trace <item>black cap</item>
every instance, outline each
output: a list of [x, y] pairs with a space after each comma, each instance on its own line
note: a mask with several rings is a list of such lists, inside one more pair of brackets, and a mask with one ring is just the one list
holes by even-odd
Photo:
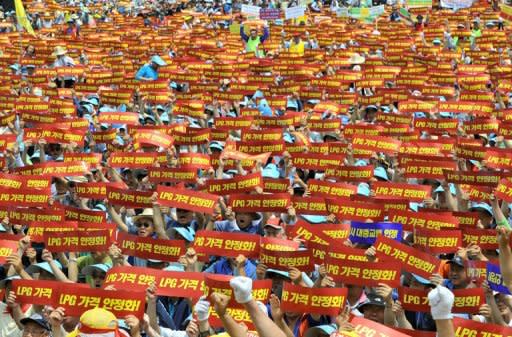
[[448, 264], [455, 264], [459, 266], [464, 268], [465, 267], [465, 263], [463, 259], [459, 256], [454, 256], [452, 260], [448, 261]]
[[383, 297], [373, 293], [371, 293], [367, 295], [367, 299], [359, 304], [357, 308], [357, 309], [361, 311], [361, 310], [364, 311], [364, 306], [371, 305], [385, 307], [385, 301]]
[[46, 330], [47, 331], [51, 331], [51, 329], [49, 325], [45, 319], [39, 314], [33, 314], [32, 316], [25, 318], [21, 319], [20, 322], [23, 326], [24, 325], [31, 322], [36, 324], [40, 326]]

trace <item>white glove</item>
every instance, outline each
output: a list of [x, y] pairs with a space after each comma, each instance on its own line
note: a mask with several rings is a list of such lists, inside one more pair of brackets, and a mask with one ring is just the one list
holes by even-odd
[[429, 304], [431, 308], [431, 313], [434, 320], [452, 319], [453, 315], [451, 313], [452, 307], [454, 303], [454, 294], [450, 290], [443, 286], [439, 285], [437, 287], [429, 292], [428, 295]]
[[236, 301], [241, 304], [246, 303], [252, 300], [252, 279], [247, 277], [242, 276], [238, 276], [231, 279], [230, 281], [230, 285], [233, 289]]
[[210, 302], [206, 300], [205, 301], [205, 297], [201, 297], [194, 307], [194, 310], [196, 314], [198, 319], [200, 322], [208, 320], [209, 316]]

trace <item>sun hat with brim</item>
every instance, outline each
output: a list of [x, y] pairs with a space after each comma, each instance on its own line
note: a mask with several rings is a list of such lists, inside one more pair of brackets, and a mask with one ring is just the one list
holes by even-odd
[[[48, 262], [42, 262], [40, 263], [34, 264], [27, 267], [25, 271], [29, 274], [38, 273], [42, 270], [43, 270], [53, 275], [53, 272]], [[55, 263], [58, 268], [62, 270], [62, 266], [59, 261], [54, 260], [53, 262]]]
[[57, 46], [56, 48], [55, 46], [54, 52], [52, 54], [53, 57], [57, 56], [61, 56], [67, 54], [67, 52], [68, 52], [66, 48], [61, 46]]
[[265, 178], [272, 178], [276, 179], [279, 178], [279, 171], [276, 165], [272, 163], [269, 163], [262, 171], [262, 176]]
[[367, 196], [371, 195], [370, 194], [370, 188], [368, 184], [363, 182], [358, 185], [357, 192], [358, 195]]
[[84, 334], [88, 335], [93, 334], [97, 331], [102, 331], [102, 334], [110, 332], [117, 332], [116, 337], [119, 336], [119, 324], [115, 315], [109, 311], [102, 308], [95, 308], [84, 312], [80, 318], [79, 324], [77, 328], [66, 336], [69, 337], [76, 337]]
[[471, 205], [470, 210], [481, 210], [485, 211], [491, 215], [492, 216], [493, 216], [493, 212], [492, 208], [489, 204], [482, 202], [478, 202], [480, 203], [474, 203]]
[[416, 274], [412, 273], [411, 274], [412, 276], [415, 280], [423, 285], [435, 287], [435, 286], [431, 281]]
[[266, 270], [265, 278], [269, 278], [273, 277], [271, 276], [272, 274], [275, 275], [290, 279], [289, 272], [284, 271], [276, 269], [271, 269], [271, 268]]
[[224, 147], [220, 142], [216, 141], [212, 141], [209, 146], [210, 149], [215, 150], [223, 151], [224, 149]]
[[160, 56], [156, 55], [155, 55], [151, 57], [151, 62], [157, 64], [159, 66], [166, 66], [167, 64]]
[[357, 309], [361, 311], [365, 306], [372, 305], [383, 307], [385, 307], [385, 301], [383, 297], [375, 294], [370, 293], [370, 294], [367, 295], [367, 299], [359, 304], [357, 308]]
[[314, 327], [309, 328], [306, 332], [305, 331], [304, 337], [319, 337], [324, 335], [328, 335], [329, 336], [335, 332], [337, 331], [337, 329], [336, 324], [330, 324], [328, 325], [321, 325]]
[[384, 180], [389, 181], [389, 178], [386, 171], [383, 167], [378, 167], [374, 169], [374, 177], [379, 178]]
[[107, 273], [108, 271], [112, 266], [107, 264], [95, 264], [84, 267], [81, 271], [81, 274], [85, 275], [83, 276], [88, 276], [92, 275], [94, 271], [98, 271], [102, 272]]
[[188, 227], [175, 227], [174, 230], [182, 237], [189, 242], [193, 242], [194, 241], [195, 233], [193, 229]]
[[153, 219], [153, 217], [154, 213], [152, 208], [145, 208], [142, 213], [131, 218], [134, 223], [136, 222], [140, 219], [144, 218], [148, 218]]
[[21, 279], [22, 278], [18, 275], [15, 275], [7, 277], [6, 278], [0, 281], [0, 289], [5, 289], [8, 283], [12, 281], [13, 280]]
[[183, 272], [185, 271], [185, 267], [182, 264], [178, 263], [169, 263], [171, 264], [163, 269], [165, 271], [172, 271]]
[[352, 54], [348, 61], [351, 64], [363, 64], [365, 62], [365, 58], [359, 54], [357, 53], [353, 53], [355, 54]]
[[[450, 192], [452, 195], [456, 195], [456, 189], [453, 183], [449, 183], [449, 188]], [[436, 188], [433, 193], [440, 193], [445, 192], [445, 190], [443, 186], [440, 186]]]
[[327, 221], [327, 217], [326, 216], [316, 215], [306, 215], [302, 214], [300, 216], [310, 223], [315, 224], [325, 223]]
[[266, 221], [264, 228], [267, 227], [271, 227], [277, 229], [282, 229], [282, 225], [281, 224], [282, 222], [280, 218], [273, 216]]
[[51, 328], [47, 321], [39, 314], [34, 314], [29, 317], [24, 318], [20, 320], [21, 325], [25, 325], [28, 323], [34, 323], [41, 327], [45, 330], [47, 331], [51, 331]]

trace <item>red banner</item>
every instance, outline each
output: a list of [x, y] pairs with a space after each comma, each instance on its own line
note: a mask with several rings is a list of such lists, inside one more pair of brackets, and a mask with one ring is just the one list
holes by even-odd
[[115, 152], [110, 155], [108, 162], [110, 167], [115, 168], [132, 168], [130, 169], [139, 168], [144, 169], [152, 166], [155, 162], [157, 157], [157, 153], [152, 152], [152, 153], [128, 152]]
[[75, 191], [78, 196], [82, 198], [99, 199], [104, 200], [107, 196], [107, 185], [116, 188], [123, 189], [127, 189], [126, 183], [122, 182], [97, 182], [79, 183], [75, 184]]
[[396, 330], [370, 320], [366, 319], [362, 317], [352, 316], [350, 322], [354, 327], [355, 332], [363, 336], [396, 337], [410, 337], [409, 335], [399, 332]]
[[375, 197], [385, 197], [402, 198], [407, 199], [411, 201], [422, 202], [427, 199], [431, 197], [432, 187], [427, 185], [413, 185], [405, 183], [379, 182], [375, 182], [371, 184], [372, 189], [375, 193]]
[[501, 178], [499, 172], [490, 172], [480, 171], [476, 172], [470, 171], [459, 171], [447, 170], [443, 173], [447, 182], [457, 184], [465, 184], [479, 186], [488, 186], [493, 187], [497, 186]]
[[45, 176], [60, 177], [77, 176], [81, 176], [88, 172], [88, 165], [84, 162], [49, 162], [28, 166], [21, 167], [15, 169], [15, 173], [22, 175], [32, 175]]
[[286, 282], [284, 285], [281, 298], [281, 309], [286, 312], [306, 313], [319, 315], [334, 316], [338, 315], [340, 311], [344, 306], [347, 293], [347, 288], [309, 288], [296, 285]]
[[318, 197], [308, 197], [292, 196], [291, 201], [294, 208], [297, 214], [310, 215], [328, 215], [326, 203], [324, 198]]
[[66, 130], [60, 129], [41, 129], [25, 129], [23, 137], [24, 140], [39, 141], [37, 140], [44, 139], [48, 143], [55, 143], [66, 144], [75, 143], [79, 145], [83, 145], [85, 136], [85, 132], [77, 130], [73, 130], [70, 132]]
[[173, 240], [155, 239], [151, 237], [141, 237], [119, 232], [117, 239], [118, 245], [124, 255], [133, 256], [144, 259], [152, 259], [164, 261], [178, 261], [180, 256], [184, 255], [186, 250], [184, 240]]
[[183, 189], [172, 187], [167, 187], [160, 185], [157, 187], [158, 199], [159, 203], [163, 206], [173, 207], [187, 210], [195, 212], [201, 212], [209, 214], [213, 214], [215, 204], [217, 203], [219, 197], [217, 195], [185, 189]]
[[178, 182], [192, 183], [196, 183], [198, 177], [197, 174], [197, 169], [194, 167], [182, 166], [178, 168], [158, 167], [152, 167], [148, 169], [148, 179], [153, 183], [158, 184], [163, 182], [180, 183]]
[[129, 190], [121, 188], [113, 187], [108, 184], [106, 191], [106, 197], [110, 204], [124, 206], [128, 208], [151, 208], [152, 206], [151, 197], [154, 191], [141, 191]]
[[402, 224], [404, 230], [412, 231], [419, 228], [430, 229], [434, 229], [438, 230], [442, 228], [458, 228], [458, 219], [452, 215], [442, 214], [438, 214], [430, 212], [398, 211], [400, 210], [390, 210], [388, 213], [388, 221]]
[[498, 244], [497, 240], [496, 231], [491, 229], [464, 228], [463, 232], [463, 236], [462, 241], [464, 246], [467, 246], [471, 244], [477, 244], [481, 249], [485, 249], [492, 250], [498, 249]]
[[310, 250], [288, 251], [282, 251], [270, 250], [261, 248], [259, 256], [259, 262], [267, 266], [267, 267], [282, 270], [287, 270], [292, 267], [294, 267], [304, 272], [310, 272], [314, 270], [314, 261]]
[[[64, 206], [65, 218], [67, 220], [73, 220], [81, 222], [98, 223], [104, 223], [106, 219], [106, 214], [102, 211], [84, 210], [86, 209], [77, 208], [69, 206]], [[63, 221], [61, 220], [54, 220], [57, 221]]]
[[239, 233], [231, 233], [201, 230], [196, 233], [194, 243], [194, 247], [197, 253], [215, 256], [232, 257], [236, 257], [241, 254], [248, 258], [256, 258], [259, 256], [260, 242], [260, 237], [251, 234]]
[[[216, 274], [204, 274], [204, 282], [205, 288], [204, 294], [209, 297], [214, 292], [226, 295], [231, 297], [228, 306], [231, 308], [240, 308], [243, 306], [235, 301], [233, 297], [233, 291], [229, 282], [234, 277], [230, 275]], [[267, 303], [271, 293], [272, 282], [269, 278], [265, 280], [259, 280], [253, 281], [252, 288], [252, 295], [254, 300]]]
[[22, 191], [17, 189], [9, 188], [2, 188], [0, 191], [0, 206], [10, 206], [14, 205], [24, 207], [47, 207], [49, 203], [51, 193], [50, 188], [40, 189], [33, 189], [28, 191], [24, 190]]
[[328, 275], [332, 277], [336, 281], [341, 281], [345, 283], [354, 285], [363, 284], [370, 286], [376, 286], [380, 283], [384, 283], [394, 288], [400, 286], [400, 279], [401, 273], [400, 271], [401, 265], [391, 262], [378, 262], [380, 263], [342, 260], [327, 256], [324, 263]]
[[287, 212], [287, 207], [291, 205], [290, 193], [276, 193], [274, 194], [253, 194], [249, 195], [245, 194], [234, 194], [229, 197], [229, 206], [236, 212]]
[[154, 269], [129, 266], [117, 266], [110, 269], [107, 273], [104, 286], [113, 285], [117, 288], [135, 287], [137, 289], [146, 289], [151, 283], [155, 282], [157, 287], [157, 295], [173, 297], [198, 298], [203, 295], [204, 281], [204, 274], [197, 272], [166, 271]]
[[143, 317], [145, 310], [145, 305], [146, 295], [145, 291], [121, 290], [114, 291], [98, 289], [77, 287], [75, 284], [61, 283], [57, 295], [53, 300], [53, 307], [63, 307], [68, 315], [77, 317], [86, 311], [98, 307], [103, 308], [111, 312], [117, 317], [124, 317], [128, 315], [133, 315], [139, 318]]
[[453, 324], [455, 331], [455, 336], [465, 336], [486, 337], [490, 336], [495, 337], [504, 337], [512, 335], [512, 328], [507, 326], [502, 326], [495, 324], [482, 323], [469, 319], [465, 319], [454, 317], [453, 320]]
[[338, 165], [340, 166], [326, 168], [324, 173], [326, 178], [333, 178], [338, 181], [359, 182], [367, 182], [372, 178], [374, 174], [374, 170], [373, 165], [361, 166], [346, 166]]
[[484, 158], [486, 162], [487, 167], [491, 168], [512, 170], [512, 154], [510, 150], [506, 149], [493, 148], [485, 150], [485, 156]]
[[[60, 287], [63, 285], [63, 282], [57, 281], [30, 280], [16, 279], [12, 281], [12, 290], [16, 295], [16, 299], [19, 304], [28, 304], [47, 305], [52, 303], [58, 295]], [[89, 284], [76, 284], [76, 288], [89, 288]]]
[[17, 253], [18, 245], [18, 241], [13, 241], [2, 239], [0, 237], [0, 264], [4, 264], [6, 262], [6, 258], [11, 255]]
[[208, 180], [206, 183], [205, 188], [208, 193], [219, 195], [228, 195], [234, 193], [238, 193], [254, 191], [256, 187], [263, 188], [263, 181], [260, 172], [256, 172], [245, 175], [236, 176], [230, 179], [212, 180]]
[[312, 195], [326, 197], [324, 198], [335, 197], [333, 198], [343, 197], [347, 198], [352, 195], [357, 193], [357, 186], [346, 183], [335, 183], [321, 180], [311, 179], [308, 182], [308, 188]]
[[52, 233], [45, 232], [44, 237], [45, 247], [52, 252], [68, 252], [72, 251], [77, 252], [90, 252], [107, 251], [109, 246], [111, 245], [111, 239], [109, 230], [92, 230], [90, 231], [68, 231], [61, 233], [56, 232]]
[[8, 188], [21, 190], [22, 189], [43, 189], [51, 187], [51, 177], [31, 176], [22, 176], [11, 174], [0, 174], [0, 186]]
[[414, 244], [425, 251], [434, 255], [446, 253], [455, 253], [462, 244], [462, 235], [460, 230], [448, 230], [444, 229], [442, 230], [416, 229], [414, 232]]
[[292, 159], [293, 166], [303, 169], [324, 171], [327, 167], [341, 167], [344, 163], [345, 156], [341, 155], [329, 155], [309, 153], [294, 153]]
[[139, 114], [134, 112], [102, 112], [98, 118], [98, 123], [113, 124], [123, 124], [131, 126], [139, 124]]
[[369, 136], [361, 137], [357, 136], [352, 139], [352, 146], [354, 150], [365, 150], [375, 152], [380, 152], [388, 154], [393, 154], [398, 153], [400, 148], [401, 142], [393, 138], [388, 137], [374, 136]]
[[431, 255], [400, 243], [392, 239], [387, 238], [380, 235], [374, 245], [377, 252], [377, 256], [386, 260], [393, 260], [399, 267], [403, 267], [406, 271], [417, 274], [425, 278], [429, 278], [434, 273], [438, 272], [440, 265], [440, 260], [439, 260]]
[[496, 188], [495, 192], [495, 196], [500, 199], [508, 203], [512, 203], [512, 181], [506, 179], [502, 179]]
[[407, 178], [437, 179], [444, 180], [444, 170], [455, 170], [457, 165], [455, 161], [444, 161], [428, 162], [408, 161], [404, 166], [405, 171], [404, 176]]
[[380, 221], [384, 219], [385, 214], [384, 209], [384, 205], [378, 203], [367, 201], [369, 202], [363, 202], [340, 199], [326, 199], [328, 213], [333, 213], [340, 219], [344, 220], [365, 221], [369, 219], [373, 221]]
[[76, 221], [70, 221], [48, 222], [39, 222], [35, 221], [29, 223], [27, 233], [31, 238], [32, 241], [37, 242], [45, 242], [45, 234], [48, 232], [66, 232], [73, 231], [77, 230], [78, 225]]

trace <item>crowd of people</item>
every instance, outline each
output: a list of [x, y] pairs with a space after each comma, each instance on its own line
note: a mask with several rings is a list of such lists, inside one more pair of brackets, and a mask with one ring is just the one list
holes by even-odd
[[[1, 85], [0, 142], [2, 172], [0, 176], [0, 290], [0, 337], [130, 336], [166, 337], [247, 336], [278, 337], [357, 336], [507, 336], [512, 334], [512, 253], [510, 244], [512, 192], [512, 67], [511, 29], [512, 7], [496, 1], [305, 1], [105, 1], [23, 2], [35, 35], [28, 34], [14, 11], [1, 11], [0, 38]], [[114, 306], [66, 302], [67, 290], [88, 294], [91, 287], [103, 299], [109, 293], [127, 303], [143, 293], [143, 308], [126, 311]], [[182, 292], [177, 284], [200, 280], [194, 291]], [[54, 289], [43, 301], [35, 289]], [[171, 276], [182, 281], [166, 284], [158, 281]], [[322, 297], [324, 312], [312, 304]]]

